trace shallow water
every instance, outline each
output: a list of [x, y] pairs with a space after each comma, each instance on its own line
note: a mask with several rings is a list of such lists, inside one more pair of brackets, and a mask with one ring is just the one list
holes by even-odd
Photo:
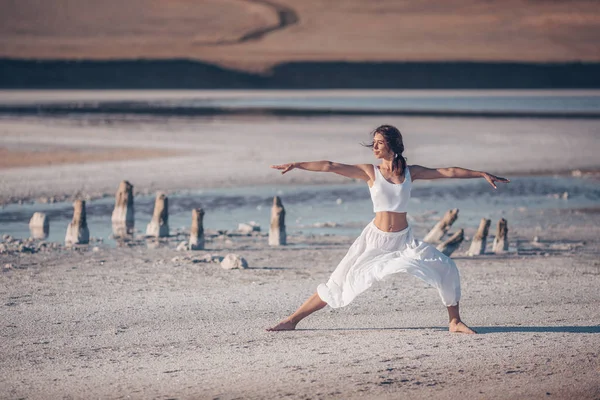
[[[363, 184], [341, 184], [334, 185], [257, 186], [253, 187], [214, 189], [192, 192], [169, 194], [169, 222], [171, 233], [178, 229], [190, 229], [192, 208], [202, 207], [205, 211], [204, 228], [211, 230], [235, 230], [239, 223], [253, 221], [259, 223], [265, 233], [268, 229], [273, 195], [280, 196], [286, 209], [286, 222], [288, 234], [334, 234], [356, 236], [374, 216], [367, 186]], [[460, 208], [459, 218], [454, 226], [460, 228], [477, 227], [482, 217], [491, 218], [494, 222], [501, 217], [507, 218], [510, 226], [524, 226], [528, 225], [527, 214], [547, 209], [592, 207], [600, 205], [600, 182], [590, 179], [556, 176], [524, 177], [511, 177], [511, 183], [495, 190], [481, 180], [416, 182], [412, 192], [409, 215], [410, 223], [422, 230], [430, 228], [445, 211], [451, 208]], [[48, 241], [63, 242], [67, 226], [72, 216], [72, 206], [70, 201], [52, 204], [11, 204], [0, 210], [0, 233], [19, 238], [29, 238], [28, 222], [34, 212], [44, 212], [50, 218], [50, 234]], [[114, 245], [111, 235], [111, 215], [114, 205], [113, 197], [87, 201], [87, 218], [91, 236], [102, 239], [109, 245]], [[135, 226], [138, 234], [143, 234], [152, 214], [154, 203], [154, 196], [135, 196]], [[563, 193], [568, 193], [568, 199], [563, 198]]]
[[111, 114], [136, 113], [163, 115], [201, 115], [214, 113], [220, 110], [292, 110], [298, 114], [314, 112], [393, 112], [442, 113], [446, 114], [461, 113], [476, 114], [480, 113], [526, 115], [530, 114], [550, 116], [557, 114], [566, 117], [579, 114], [600, 115], [600, 92], [596, 90], [360, 90], [258, 90], [238, 91], [222, 90], [218, 91], [202, 90], [178, 91], [125, 91], [121, 90], [105, 91], [92, 90], [76, 91], [51, 90], [46, 92], [34, 91], [0, 91], [0, 113], [33, 114], [96, 113]]

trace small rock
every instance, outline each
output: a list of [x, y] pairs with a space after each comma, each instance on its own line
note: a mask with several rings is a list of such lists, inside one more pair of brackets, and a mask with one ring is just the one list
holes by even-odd
[[235, 269], [243, 269], [248, 268], [248, 263], [244, 258], [237, 254], [229, 253], [224, 258], [221, 262], [221, 267], [228, 270]]
[[318, 222], [313, 224], [313, 226], [317, 228], [334, 227], [338, 227], [338, 224], [334, 222]]
[[195, 258], [191, 261], [194, 263], [205, 263], [220, 262], [224, 259], [223, 258], [222, 256], [213, 256], [212, 254], [208, 253], [200, 257], [196, 258]]
[[4, 264], [3, 268], [4, 270], [13, 269], [13, 265], [9, 263], [5, 264]]
[[187, 241], [183, 241], [179, 243], [176, 249], [176, 251], [185, 251], [189, 249], [188, 247], [188, 243]]
[[6, 244], [2, 243], [0, 243], [0, 254], [5, 253], [8, 251]]
[[253, 221], [248, 222], [250, 223], [240, 223], [238, 226], [238, 232], [244, 234], [250, 234], [253, 232], [260, 232], [260, 225]]
[[29, 247], [24, 244], [20, 244], [18, 248], [18, 251], [22, 253], [34, 253], [35, 251], [35, 249], [31, 247]]
[[344, 201], [340, 198], [339, 197], [336, 201], [337, 206], [338, 205], [341, 205], [343, 202]]
[[6, 234], [2, 236], [3, 241], [7, 243], [11, 243], [13, 239], [11, 235]]
[[533, 243], [539, 243], [540, 241], [539, 237], [538, 236], [534, 236], [533, 241]]
[[101, 249], [97, 246], [96, 246], [92, 248], [92, 251], [95, 252], [99, 252], [100, 250]]
[[579, 177], [583, 176], [583, 172], [580, 170], [573, 170], [571, 174], [572, 174], [573, 177]]
[[148, 248], [151, 249], [156, 249], [160, 247], [161, 245], [160, 241], [151, 239], [147, 239], [146, 242]]
[[567, 192], [563, 192], [562, 197], [561, 195], [562, 199], [567, 200], [569, 197], [569, 193]]

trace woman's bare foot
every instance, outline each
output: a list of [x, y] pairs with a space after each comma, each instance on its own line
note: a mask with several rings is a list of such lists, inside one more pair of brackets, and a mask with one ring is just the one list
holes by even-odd
[[454, 333], [476, 334], [477, 332], [470, 328], [460, 320], [451, 320], [449, 324], [449, 332]]
[[280, 331], [295, 330], [297, 323], [295, 323], [290, 320], [285, 319], [287, 320], [285, 320], [270, 328], [267, 328], [266, 331]]

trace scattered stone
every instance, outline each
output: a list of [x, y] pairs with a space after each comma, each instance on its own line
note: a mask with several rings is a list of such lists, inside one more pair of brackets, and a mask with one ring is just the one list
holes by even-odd
[[35, 212], [30, 220], [29, 225], [30, 230], [32, 238], [39, 239], [46, 239], [49, 234], [49, 218], [44, 213], [40, 212]]
[[275, 246], [286, 245], [285, 215], [285, 210], [282, 204], [281, 200], [279, 196], [275, 196], [273, 200], [273, 204], [271, 214], [271, 218], [268, 243], [271, 246]]
[[189, 245], [189, 249], [194, 250], [203, 250], [205, 243], [203, 223], [204, 210], [201, 208], [197, 208], [192, 211], [192, 221], [190, 233]]
[[74, 208], [74, 213], [72, 222], [69, 224], [65, 239], [65, 245], [70, 246], [89, 243], [89, 231], [87, 226], [86, 215], [85, 201], [81, 200], [75, 200], [73, 204]]
[[239, 223], [238, 228], [238, 233], [250, 235], [254, 232], [260, 232], [260, 225], [253, 221], [248, 222], [250, 223]]
[[184, 241], [180, 242], [176, 249], [176, 251], [184, 251], [188, 250], [188, 243], [187, 241]]
[[18, 248], [18, 252], [23, 253], [35, 253], [35, 249], [31, 247], [27, 246], [24, 244], [20, 244]]
[[504, 218], [501, 218], [498, 223], [497, 231], [496, 236], [493, 243], [493, 253], [500, 254], [508, 251], [509, 243], [508, 244], [507, 233], [508, 233], [507, 222]]
[[581, 177], [583, 176], [583, 172], [580, 170], [573, 170], [571, 174], [574, 177]]
[[237, 254], [229, 253], [224, 258], [221, 262], [221, 267], [228, 270], [235, 269], [243, 269], [248, 268], [248, 263], [244, 258]]
[[164, 192], [158, 192], [156, 197], [153, 215], [151, 222], [147, 225], [146, 234], [147, 236], [158, 237], [166, 237], [169, 235], [168, 214], [168, 198]]
[[101, 249], [97, 246], [94, 246], [92, 249], [93, 252], [99, 252], [100, 250]]
[[147, 248], [152, 249], [156, 249], [161, 247], [161, 243], [159, 240], [155, 239], [147, 239], [146, 242]]
[[13, 269], [13, 264], [9, 263], [5, 263], [7, 264], [4, 264], [3, 269], [6, 270]]
[[564, 200], [568, 200], [569, 198], [569, 193], [565, 191], [565, 193], [564, 191], [561, 197]]
[[425, 237], [422, 241], [429, 243], [439, 243], [443, 237], [449, 230], [452, 225], [457, 219], [459, 210], [457, 209], [452, 209], [447, 211], [443, 217], [432, 229]]
[[477, 232], [471, 243], [471, 245], [467, 253], [470, 256], [481, 255], [485, 253], [486, 246], [487, 242], [487, 237], [491, 221], [492, 220], [483, 218], [481, 221]]
[[313, 224], [313, 227], [319, 228], [334, 227], [338, 227], [339, 225], [337, 223], [333, 222], [318, 222]]
[[134, 204], [133, 185], [124, 180], [120, 184], [115, 196], [115, 204], [111, 219], [113, 232], [114, 238], [129, 237], [133, 235], [134, 227]]
[[339, 205], [343, 204], [343, 199], [339, 198], [336, 200], [336, 204]]
[[8, 248], [6, 244], [2, 243], [0, 243], [0, 254], [6, 253], [8, 250]]

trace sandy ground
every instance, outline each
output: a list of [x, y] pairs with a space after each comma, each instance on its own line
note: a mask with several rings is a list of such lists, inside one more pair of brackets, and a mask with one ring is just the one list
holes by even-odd
[[[268, 165], [287, 162], [326, 159], [346, 163], [370, 163], [374, 161], [369, 150], [360, 146], [360, 142], [367, 142], [371, 131], [380, 124], [392, 123], [403, 131], [408, 163], [432, 167], [459, 166], [501, 174], [562, 173], [580, 169], [600, 169], [598, 159], [600, 126], [596, 120], [517, 119], [373, 117], [253, 119], [169, 118], [114, 118], [92, 117], [83, 119], [29, 118], [12, 119], [0, 118], [0, 146], [15, 160], [22, 154], [41, 153], [43, 157], [26, 160], [30, 167], [21, 167], [6, 160], [2, 162], [5, 167], [0, 175], [0, 204], [45, 197], [68, 198], [76, 194], [91, 198], [114, 194], [121, 180], [128, 179], [139, 193], [151, 193], [156, 190], [194, 190], [209, 187], [228, 187], [237, 185], [348, 182], [346, 178], [328, 174], [308, 173], [300, 171], [283, 176], [270, 169]], [[73, 154], [72, 163], [47, 166], [65, 155]], [[74, 149], [93, 155], [84, 162]], [[144, 154], [153, 155], [146, 159], [137, 158]]]
[[[267, 333], [263, 329], [291, 312], [327, 278], [353, 239], [333, 236], [291, 237], [288, 247], [268, 248], [265, 237], [233, 237], [229, 241], [213, 238], [207, 242], [207, 251], [175, 252], [173, 242], [155, 250], [141, 246], [113, 249], [57, 251], [0, 255], [4, 268], [0, 276], [1, 321], [0, 328], [0, 384], [3, 398], [128, 398], [233, 399], [237, 398], [346, 399], [393, 399], [402, 397], [436, 399], [462, 397], [488, 399], [598, 399], [600, 395], [600, 315], [598, 311], [600, 276], [600, 214], [557, 210], [538, 217], [544, 232], [536, 249], [527, 250], [535, 230], [511, 230], [511, 245], [520, 248], [519, 253], [466, 258], [462, 247], [454, 257], [462, 274], [463, 296], [461, 302], [463, 318], [481, 333], [475, 336], [451, 335], [446, 330], [446, 314], [436, 292], [415, 278], [397, 274], [377, 284], [345, 308], [334, 310], [328, 307], [302, 322], [296, 332]], [[233, 251], [247, 258], [250, 269], [225, 271], [218, 264], [198, 262], [207, 252], [222, 256]]]
[[501, 3], [478, 0], [400, 2], [392, 0], [372, 2], [357, 0], [334, 2], [326, 0], [188, 0], [166, 3], [159, 0], [131, 0], [125, 3], [115, 0], [99, 2], [90, 0], [41, 2], [36, 0], [0, 0], [0, 57], [78, 59], [191, 58], [249, 70], [263, 70], [277, 63], [302, 60], [315, 61], [439, 61], [450, 60], [473, 61], [599, 61], [600, 11], [595, 2], [586, 0], [548, 1], [507, 0]]
[[48, 167], [53, 165], [70, 164], [80, 164], [92, 162], [104, 162], [143, 159], [149, 159], [157, 157], [166, 157], [178, 154], [177, 152], [162, 151], [158, 149], [140, 149], [124, 148], [126, 149], [76, 148], [47, 145], [35, 150], [35, 146], [29, 146], [29, 151], [22, 148], [14, 148], [0, 147], [0, 169], [28, 167]]

